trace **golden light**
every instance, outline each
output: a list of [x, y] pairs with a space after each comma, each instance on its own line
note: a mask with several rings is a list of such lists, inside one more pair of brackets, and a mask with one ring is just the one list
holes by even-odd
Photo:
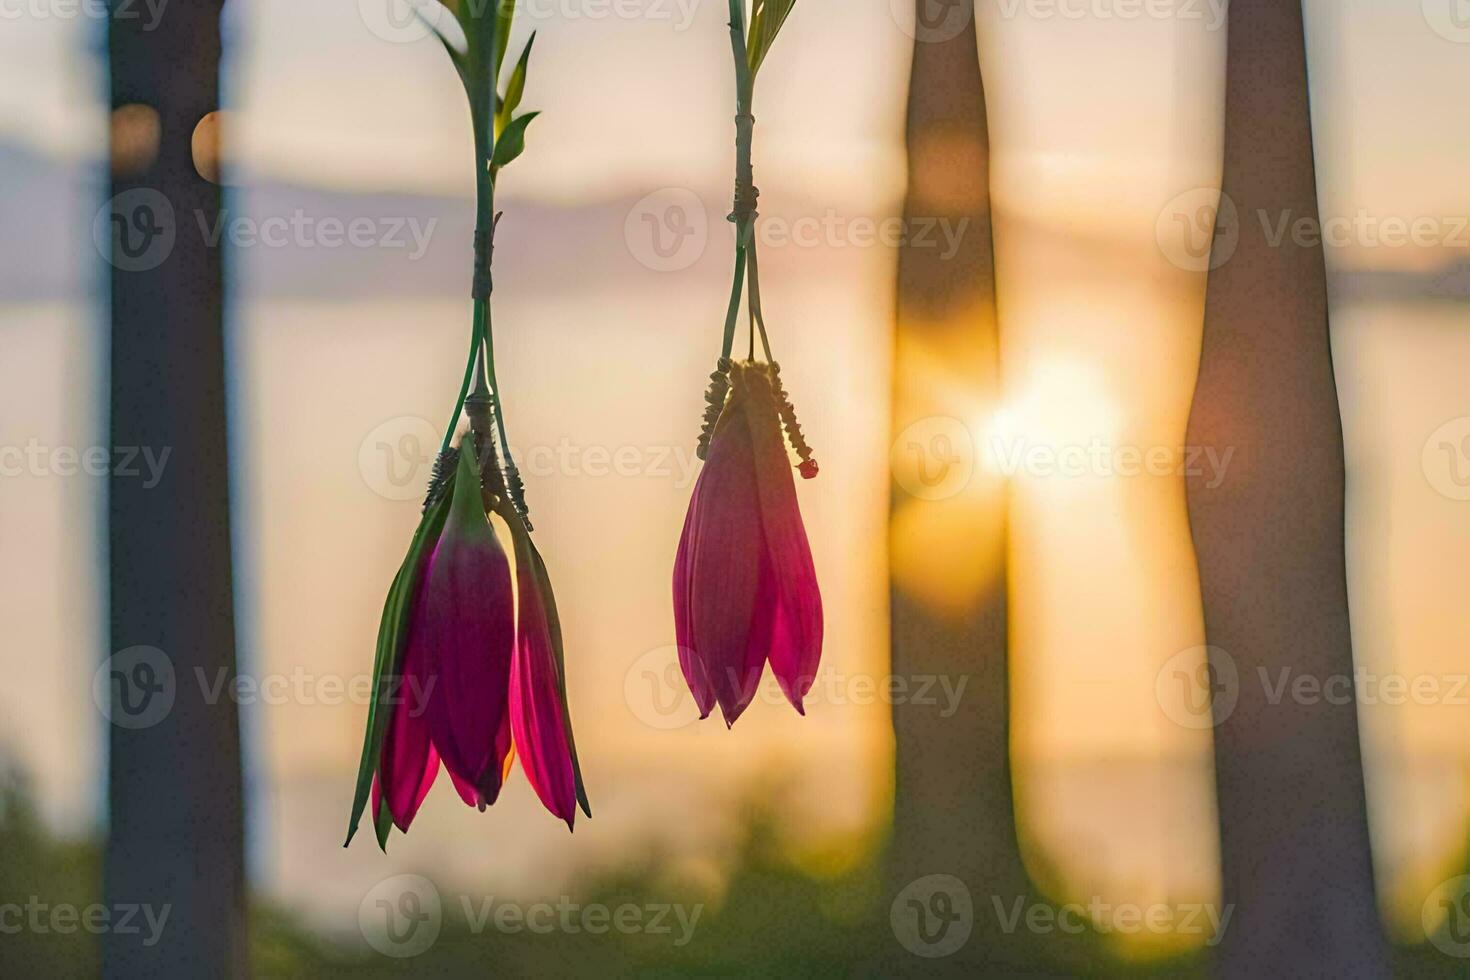
[[148, 170], [158, 157], [161, 129], [159, 115], [153, 107], [138, 102], [120, 106], [113, 110], [110, 119], [110, 163], [112, 174], [121, 177], [137, 176]]

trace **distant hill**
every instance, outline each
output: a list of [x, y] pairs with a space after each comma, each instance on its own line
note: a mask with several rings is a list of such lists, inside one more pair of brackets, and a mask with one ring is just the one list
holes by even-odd
[[[468, 292], [474, 207], [469, 199], [421, 194], [338, 190], [243, 175], [226, 193], [226, 232], [248, 243], [268, 229], [274, 245], [256, 243], [230, 248], [231, 281], [237, 297], [340, 300], [393, 296], [456, 297]], [[502, 279], [553, 290], [588, 288], [605, 281], [698, 284], [719, 294], [728, 287], [728, 235], [720, 191], [702, 193], [708, 240], [713, 243], [701, 260], [687, 267], [659, 273], [640, 263], [624, 234], [632, 213], [634, 234], [648, 234], [637, 211], [643, 194], [557, 206], [504, 195], [500, 207], [508, 213], [498, 232], [495, 266]], [[19, 144], [0, 141], [0, 302], [74, 301], [96, 295], [106, 284], [91, 228], [105, 195], [106, 177], [99, 166], [50, 160]], [[1332, 276], [1333, 297], [1357, 300], [1470, 299], [1470, 256], [1425, 273], [1359, 267]], [[763, 262], [774, 268], [788, 261], [808, 275], [820, 276], [853, 242], [783, 250]], [[175, 215], [177, 234], [212, 234], [192, 215]], [[372, 245], [338, 244], [355, 218]], [[767, 202], [767, 215], [778, 214], [779, 202]]]

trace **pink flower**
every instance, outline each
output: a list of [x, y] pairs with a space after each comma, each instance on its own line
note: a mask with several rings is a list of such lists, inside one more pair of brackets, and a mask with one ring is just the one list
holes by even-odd
[[675, 563], [673, 581], [676, 634], [682, 670], [703, 718], [718, 704], [728, 725], [732, 725], [753, 699], [767, 660], [788, 701], [801, 713], [820, 659], [823, 628], [821, 600], [781, 427], [784, 399], [772, 365], [737, 361], [731, 365], [733, 389], [719, 414], [704, 467], [694, 490]]
[[[381, 844], [390, 825], [406, 832], [433, 784], [441, 762], [464, 803], [483, 809], [496, 801], [517, 750], [528, 778], [544, 806], [571, 827], [578, 802], [587, 810], [565, 698], [560, 628], [548, 575], [523, 521], [507, 503], [484, 493], [471, 439], [463, 440], [453, 477], [428, 507], [423, 524], [389, 597], [379, 641], [379, 699], [370, 718], [363, 765], [372, 775], [372, 806]], [[512, 587], [511, 564], [486, 513], [487, 497], [510, 530], [516, 553], [516, 588]], [[355, 806], [351, 829], [356, 829], [362, 801]], [[378, 746], [376, 765], [369, 766], [373, 745]]]

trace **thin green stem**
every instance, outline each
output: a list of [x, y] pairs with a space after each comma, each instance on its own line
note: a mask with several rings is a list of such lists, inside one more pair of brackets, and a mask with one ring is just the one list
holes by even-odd
[[754, 359], [754, 332], [758, 329], [763, 349], [767, 360], [773, 360], [763, 317], [759, 280], [757, 247], [753, 237], [749, 246], [749, 281], [750, 285], [749, 302], [751, 312], [752, 334], [750, 341], [751, 359]]
[[730, 300], [727, 313], [722, 349], [722, 359], [727, 359], [731, 356], [738, 319], [746, 266], [746, 249], [737, 243], [735, 271]]
[[472, 331], [472, 335], [467, 362], [464, 371], [463, 380], [441, 446], [441, 454], [448, 451], [452, 445], [454, 433], [466, 399], [469, 393], [474, 376], [477, 359], [476, 355], [481, 346], [482, 323], [477, 308]]

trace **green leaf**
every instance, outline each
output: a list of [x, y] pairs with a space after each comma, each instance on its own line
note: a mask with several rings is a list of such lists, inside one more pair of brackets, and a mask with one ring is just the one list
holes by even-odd
[[509, 502], [505, 501], [497, 510], [510, 529], [515, 548], [517, 567], [524, 563], [532, 570], [536, 588], [542, 600], [552, 646], [565, 736], [574, 773], [576, 798], [583, 812], [590, 818], [591, 812], [585, 788], [575, 743], [567, 694], [563, 638], [553, 590], [547, 568], [524, 523]]
[[496, 44], [492, 76], [498, 83], [499, 76], [507, 49], [517, 0], [498, 0], [496, 23]]
[[407, 554], [390, 587], [380, 622], [373, 676], [374, 698], [370, 703], [351, 817], [345, 846], [349, 845], [370, 797], [372, 779], [378, 768], [382, 744], [391, 711], [391, 701], [398, 678], [398, 666], [407, 632], [409, 604], [416, 591], [425, 554], [441, 533], [448, 513], [449, 494], [442, 494], [421, 520]]
[[520, 104], [523, 98], [527, 75], [529, 58], [536, 36], [534, 31], [528, 41], [507, 84], [506, 94], [500, 105], [496, 119], [497, 137], [505, 130], [515, 110]]
[[795, 4], [795, 0], [755, 0], [748, 37], [748, 56], [750, 68], [753, 75], [758, 71]]
[[514, 119], [509, 122], [495, 145], [491, 163], [492, 172], [499, 170], [522, 154], [525, 148], [525, 131], [531, 120], [538, 116], [540, 112], [530, 112]]

